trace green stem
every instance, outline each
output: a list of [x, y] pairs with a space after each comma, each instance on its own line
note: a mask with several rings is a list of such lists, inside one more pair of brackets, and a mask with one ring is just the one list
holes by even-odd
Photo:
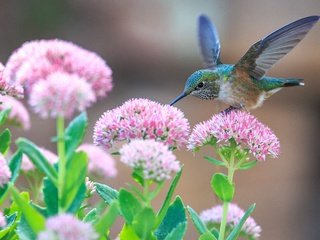
[[[229, 204], [230, 203], [225, 201], [224, 203], [223, 201], [223, 213], [220, 227], [219, 236], [219, 240], [224, 240], [225, 236], [224, 237], [226, 228], [228, 211]], [[234, 160], [235, 162], [235, 148], [231, 156], [228, 167], [228, 180], [231, 184], [233, 182], [233, 178], [235, 170], [236, 170], [234, 164], [235, 166]]]
[[62, 198], [64, 189], [64, 185], [66, 166], [65, 144], [64, 127], [64, 117], [58, 115], [57, 120], [57, 135], [58, 139], [57, 146], [57, 150], [59, 158], [59, 166], [58, 185], [58, 189], [59, 207], [59, 211], [60, 213], [64, 211], [64, 210], [61, 205], [62, 205]]

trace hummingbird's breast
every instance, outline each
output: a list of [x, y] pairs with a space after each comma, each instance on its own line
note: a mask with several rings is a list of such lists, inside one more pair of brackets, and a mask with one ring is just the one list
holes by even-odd
[[239, 76], [239, 75], [233, 76], [235, 75], [231, 75], [221, 79], [220, 84], [220, 90], [219, 94], [218, 99], [232, 106], [239, 108], [244, 108], [250, 110], [258, 107], [262, 105], [262, 104], [266, 98], [266, 93], [260, 90], [256, 84], [252, 81], [248, 75]]

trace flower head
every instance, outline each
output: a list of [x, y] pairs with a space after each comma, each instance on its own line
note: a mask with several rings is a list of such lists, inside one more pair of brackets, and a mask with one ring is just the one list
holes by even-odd
[[30, 93], [29, 103], [33, 110], [41, 116], [41, 117], [46, 118], [49, 116], [54, 118], [58, 116], [71, 117], [76, 110], [83, 111], [93, 103], [96, 99], [94, 94], [89, 83], [87, 83], [84, 79], [74, 75], [62, 73], [54, 73], [49, 75], [46, 80], [42, 80], [35, 83]]
[[107, 178], [110, 177], [115, 177], [117, 173], [117, 171], [115, 165], [115, 161], [110, 154], [109, 154], [99, 147], [92, 144], [82, 144], [78, 149], [78, 150], [86, 152], [88, 156], [89, 160], [89, 164], [88, 168], [89, 172], [98, 174], [103, 176]]
[[1, 228], [5, 227], [7, 223], [6, 224], [6, 220], [5, 217], [1, 211], [0, 212], [0, 228]]
[[189, 132], [189, 125], [188, 121], [180, 110], [174, 107], [168, 105], [164, 105], [145, 99], [133, 99], [126, 102], [121, 106], [110, 111], [105, 112], [97, 122], [94, 129], [94, 144], [103, 146], [110, 149], [116, 141], [128, 141], [131, 139], [154, 139], [172, 147], [179, 147], [183, 146], [187, 143], [187, 139]]
[[22, 127], [24, 130], [28, 130], [30, 127], [30, 119], [29, 114], [27, 110], [21, 102], [10, 96], [1, 96], [0, 94], [0, 110], [2, 110], [10, 108], [11, 110], [8, 118], [9, 122], [10, 122], [17, 125]]
[[8, 95], [16, 97], [23, 97], [23, 87], [19, 84], [15, 83], [11, 83], [11, 84], [7, 82], [3, 75], [4, 75], [4, 71], [5, 69], [1, 62], [0, 64], [0, 95]]
[[209, 120], [195, 126], [189, 139], [188, 149], [191, 150], [195, 149], [213, 141], [217, 141], [218, 144], [229, 144], [229, 139], [234, 139], [238, 145], [241, 145], [246, 148], [253, 154], [255, 158], [261, 161], [265, 160], [267, 154], [273, 157], [278, 157], [280, 150], [279, 140], [272, 131], [272, 130], [260, 122], [253, 116], [247, 112], [243, 111], [233, 111], [227, 114], [223, 113], [216, 114]]
[[82, 222], [70, 214], [61, 214], [56, 216], [49, 218], [46, 223], [46, 230], [39, 233], [37, 239], [40, 240], [94, 240], [98, 239], [98, 234], [94, 230], [91, 224], [89, 223]]
[[169, 150], [167, 146], [162, 143], [151, 139], [147, 140], [143, 140], [137, 139], [123, 146], [119, 151], [121, 156], [120, 160], [124, 163], [128, 165], [136, 170], [142, 170], [144, 179], [148, 179], [156, 181], [161, 181], [167, 179], [169, 179], [172, 172], [177, 172], [181, 169], [179, 163], [176, 159], [175, 155]]
[[[43, 155], [48, 161], [49, 163], [54, 164], [57, 162], [58, 162], [58, 156], [50, 151], [43, 148], [39, 148], [40, 151]], [[35, 169], [35, 167], [28, 157], [24, 154], [23, 154], [21, 166], [21, 169], [26, 172], [31, 171]]]
[[1, 188], [10, 181], [11, 176], [11, 172], [7, 164], [7, 162], [3, 155], [0, 152], [0, 188]]
[[[222, 205], [218, 205], [210, 209], [203, 211], [200, 215], [201, 220], [208, 225], [213, 224], [220, 224], [222, 219], [223, 207]], [[231, 228], [233, 228], [238, 224], [245, 213], [244, 211], [235, 204], [230, 203], [229, 205], [227, 219], [227, 225]], [[252, 217], [249, 217], [244, 224], [242, 228], [242, 233], [251, 237], [257, 238], [260, 237], [262, 229], [261, 228], [255, 221]]]
[[9, 57], [3, 76], [6, 81], [11, 84], [23, 84], [30, 95], [29, 102], [35, 111], [43, 117], [51, 116], [56, 118], [57, 114], [64, 116], [70, 117], [75, 110], [83, 110], [91, 105], [97, 98], [104, 97], [112, 88], [112, 71], [100, 57], [94, 53], [86, 50], [72, 43], [60, 40], [42, 40], [28, 42], [24, 44]]
[[24, 43], [21, 47], [12, 54], [7, 62], [6, 69], [4, 76], [8, 81], [13, 82], [24, 83], [28, 91], [29, 91], [34, 83], [42, 79], [46, 79], [51, 74], [55, 72], [61, 72], [69, 74], [74, 74], [84, 79], [91, 84], [93, 90], [98, 97], [104, 97], [112, 88], [112, 71], [106, 64], [104, 60], [94, 53], [86, 50], [70, 42], [56, 39], [52, 40], [48, 40], [32, 41]]

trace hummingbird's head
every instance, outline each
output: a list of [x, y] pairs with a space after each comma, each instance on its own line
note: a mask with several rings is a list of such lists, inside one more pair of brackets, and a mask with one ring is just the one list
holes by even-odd
[[219, 89], [219, 85], [218, 81], [219, 79], [219, 75], [214, 71], [216, 70], [203, 69], [205, 70], [199, 70], [195, 72], [187, 79], [183, 92], [172, 101], [170, 105], [174, 104], [183, 98], [189, 95], [195, 96], [202, 99], [206, 99], [209, 100], [218, 97]]

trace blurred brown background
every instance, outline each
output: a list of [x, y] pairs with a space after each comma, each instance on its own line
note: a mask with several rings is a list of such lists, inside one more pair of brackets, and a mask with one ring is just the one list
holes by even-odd
[[[182, 89], [185, 80], [193, 71], [202, 67], [196, 36], [196, 23], [198, 15], [202, 13], [209, 15], [218, 28], [222, 45], [222, 62], [227, 63], [235, 63], [254, 42], [280, 27], [299, 18], [320, 13], [320, 0], [276, 0], [262, 1], [252, 0], [232, 1], [206, 0], [192, 1], [148, 0], [72, 0], [68, 1], [56, 0], [0, 0], [0, 61], [5, 63], [11, 52], [25, 41], [44, 38], [59, 38], [71, 41], [83, 47], [96, 52], [105, 59], [114, 72], [114, 89], [109, 96], [88, 110], [90, 125], [86, 140], [91, 143], [94, 123], [104, 111], [115, 107], [132, 97], [145, 97], [164, 103], [171, 101]], [[246, 208], [255, 201], [258, 205], [253, 215], [263, 229], [261, 239], [320, 239], [320, 150], [319, 145], [320, 91], [320, 24], [318, 23], [306, 38], [269, 73], [271, 76], [305, 78], [306, 87], [285, 89], [268, 100], [263, 107], [253, 112], [260, 120], [272, 128], [280, 139], [282, 150], [280, 159], [270, 159], [251, 170], [236, 173], [237, 190], [235, 200], [242, 208]], [[185, 204], [190, 205], [199, 212], [217, 203], [209, 186], [210, 178], [215, 169], [201, 157], [210, 154], [210, 149], [206, 149], [195, 155], [184, 150], [175, 152], [185, 166], [184, 173], [177, 192], [183, 197]], [[225, 106], [216, 102], [203, 101], [190, 97], [177, 104], [185, 113], [192, 125], [205, 120]], [[25, 136], [42, 146], [55, 149], [49, 138], [55, 134], [55, 122], [45, 121], [32, 114], [32, 129], [25, 133], [20, 130], [14, 131], [14, 136]], [[118, 188], [125, 185], [125, 181], [130, 181], [128, 168], [118, 163], [119, 176], [105, 183]], [[189, 225], [187, 239], [196, 239], [197, 235], [192, 225]], [[154, 206], [160, 206], [160, 198]]]

